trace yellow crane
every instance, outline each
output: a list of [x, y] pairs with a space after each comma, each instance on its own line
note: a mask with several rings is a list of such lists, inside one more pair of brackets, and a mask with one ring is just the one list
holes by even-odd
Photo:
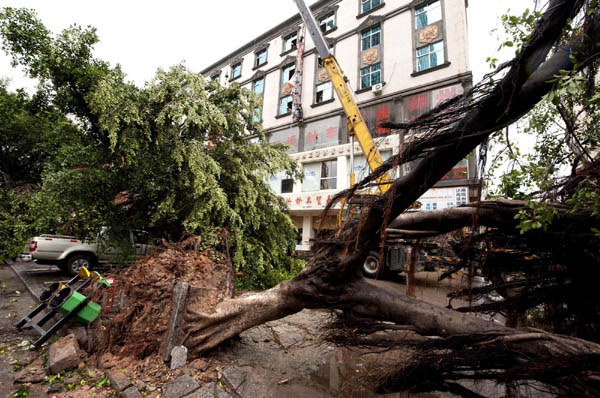
[[[354, 138], [358, 140], [359, 144], [366, 159], [371, 172], [378, 168], [383, 162], [380, 154], [374, 142], [367, 126], [354, 99], [353, 93], [347, 83], [347, 80], [339, 64], [334, 56], [330, 54], [328, 46], [314, 17], [310, 10], [306, 5], [303, 0], [294, 0], [299, 10], [300, 15], [312, 39], [318, 54], [321, 58], [346, 115], [349, 134], [351, 135], [351, 163], [350, 184], [352, 187], [355, 183], [354, 166], [353, 162]], [[390, 188], [390, 177], [387, 172], [377, 179], [380, 194], [384, 194]]]

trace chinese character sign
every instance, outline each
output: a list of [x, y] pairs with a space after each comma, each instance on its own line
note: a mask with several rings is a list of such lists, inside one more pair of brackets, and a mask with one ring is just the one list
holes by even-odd
[[361, 114], [371, 134], [374, 138], [378, 137], [385, 136], [391, 133], [391, 129], [380, 127], [384, 123], [393, 120], [394, 112], [394, 102], [389, 101], [387, 102], [381, 103], [361, 109]]
[[442, 181], [449, 180], [464, 180], [468, 179], [468, 163], [466, 159], [465, 159], [460, 162], [448, 173], [441, 179]]
[[407, 98], [407, 113], [409, 121], [413, 121], [423, 114], [429, 110], [429, 93], [423, 93]]
[[293, 153], [298, 152], [298, 148], [299, 128], [297, 127], [286, 129], [284, 130], [273, 132], [269, 138], [269, 142], [274, 143], [282, 143], [288, 145], [292, 148], [289, 152]]
[[338, 145], [339, 143], [339, 130], [340, 116], [325, 119], [306, 124], [304, 134], [304, 150], [307, 151]]
[[376, 109], [376, 127], [377, 125], [376, 132], [377, 136], [385, 135], [390, 134], [391, 130], [387, 128], [382, 128], [381, 125], [386, 122], [390, 122], [390, 106], [386, 104]]
[[464, 93], [464, 90], [461, 84], [457, 84], [452, 86], [441, 88], [442, 89], [433, 90], [431, 94], [433, 107], [435, 107], [439, 105], [445, 101], [453, 98]]

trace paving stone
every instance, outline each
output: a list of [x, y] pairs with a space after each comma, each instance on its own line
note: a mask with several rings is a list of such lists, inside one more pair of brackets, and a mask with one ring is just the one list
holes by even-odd
[[213, 382], [214, 383], [208, 383], [198, 390], [187, 396], [184, 398], [234, 398], [230, 394], [225, 391], [222, 387]]
[[118, 396], [120, 398], [141, 398], [143, 397], [139, 391], [135, 386], [132, 386], [119, 393]]
[[106, 371], [106, 376], [109, 380], [112, 388], [113, 388], [118, 392], [124, 391], [133, 385], [132, 381], [122, 372], [118, 371]]
[[19, 371], [15, 375], [15, 383], [38, 383], [44, 380], [46, 374], [46, 370], [44, 369], [43, 360], [41, 359], [37, 359], [32, 363]]
[[134, 386], [137, 387], [139, 391], [146, 389], [147, 385], [141, 380], [138, 380], [134, 381]]
[[170, 369], [173, 370], [185, 366], [187, 362], [187, 358], [188, 350], [185, 346], [177, 346], [172, 349], [170, 356], [171, 356], [171, 360]]
[[306, 333], [295, 327], [290, 325], [279, 325], [272, 328], [273, 331], [277, 336], [278, 341], [283, 347], [285, 349], [303, 342], [306, 335]]
[[203, 372], [207, 370], [209, 366], [209, 364], [204, 360], [200, 358], [196, 359], [190, 363], [190, 367], [197, 370], [203, 371]]
[[48, 359], [48, 368], [50, 373], [53, 374], [76, 367], [80, 363], [79, 348], [76, 338], [73, 334], [69, 334], [50, 345]]
[[163, 394], [164, 398], [180, 398], [198, 389], [200, 386], [194, 379], [188, 376], [183, 376], [179, 378], [168, 383], [163, 386]]
[[247, 379], [247, 372], [239, 367], [231, 367], [223, 370], [222, 375], [225, 380], [224, 381], [234, 390], [239, 394], [243, 395], [244, 391], [244, 385]]

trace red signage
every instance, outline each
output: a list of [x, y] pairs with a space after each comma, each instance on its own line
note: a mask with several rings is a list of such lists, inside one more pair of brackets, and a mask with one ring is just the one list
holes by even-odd
[[391, 129], [379, 127], [384, 123], [390, 121], [390, 114], [389, 105], [385, 105], [375, 110], [376, 114], [376, 131], [377, 135], [386, 135], [390, 133]]
[[425, 113], [429, 110], [429, 93], [425, 93], [421, 94], [408, 98], [408, 117], [409, 121], [413, 121], [421, 115]]
[[442, 180], [460, 180], [467, 179], [468, 177], [468, 170], [466, 166], [460, 166], [462, 167], [458, 167], [454, 168], [441, 179]]

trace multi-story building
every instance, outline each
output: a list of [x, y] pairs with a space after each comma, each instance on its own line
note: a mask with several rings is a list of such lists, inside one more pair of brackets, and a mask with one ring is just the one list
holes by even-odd
[[[473, 83], [468, 61], [466, 0], [320, 0], [310, 7], [356, 95], [357, 102], [384, 159], [397, 152], [400, 140], [397, 133], [381, 127], [382, 122], [412, 120], [447, 99], [463, 93]], [[284, 175], [273, 176], [270, 181], [272, 189], [284, 198], [301, 233], [298, 249], [308, 249], [328, 199], [341, 190], [349, 187], [350, 142], [345, 115], [309, 36], [303, 42], [304, 30], [300, 16], [296, 15], [263, 34], [202, 71], [204, 75], [225, 84], [238, 84], [251, 90], [262, 97], [263, 103], [255, 116], [261, 119], [270, 141], [287, 143], [291, 148], [290, 155], [304, 170], [304, 181], [295, 181]], [[420, 199], [423, 209], [439, 209], [467, 203], [478, 181], [476, 159], [465, 159]], [[301, 116], [292, 105], [294, 73], [302, 68], [300, 94]], [[358, 178], [368, 173], [368, 167], [356, 143], [354, 168]], [[335, 214], [330, 214], [329, 225], [335, 225]], [[398, 173], [406, 173], [410, 166], [406, 165]]]

